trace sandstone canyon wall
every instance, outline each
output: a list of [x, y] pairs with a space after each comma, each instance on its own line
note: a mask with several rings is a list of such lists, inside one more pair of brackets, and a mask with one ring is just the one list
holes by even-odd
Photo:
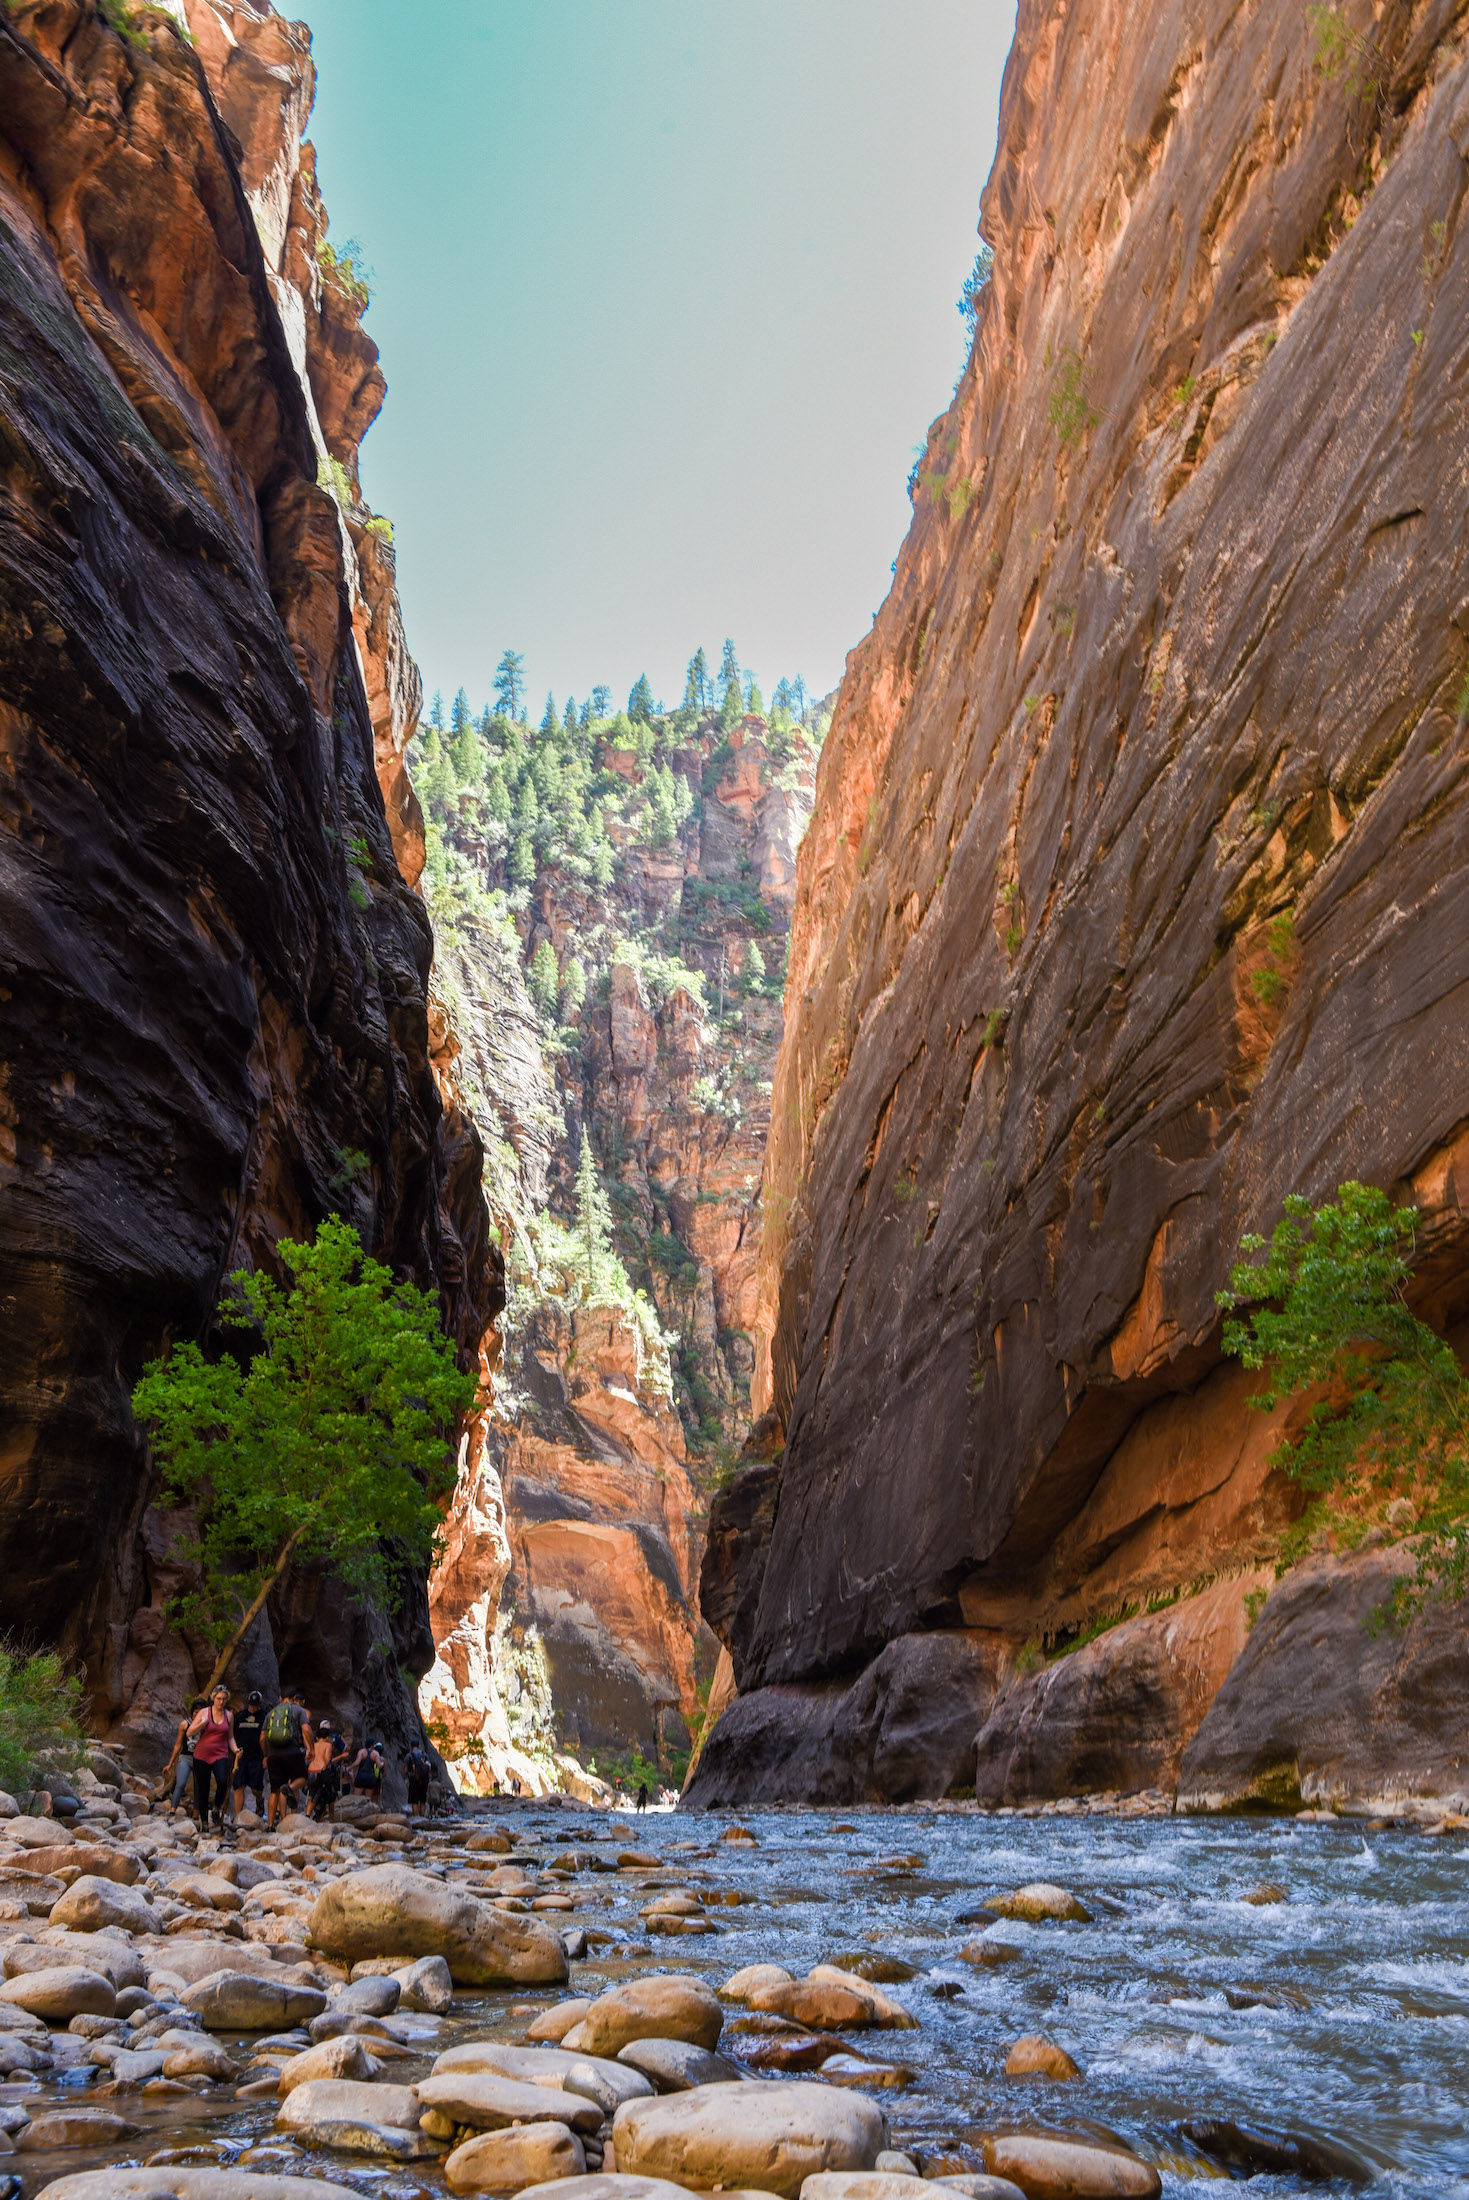
[[[426, 1002], [432, 935], [413, 883], [423, 862], [421, 823], [402, 763], [419, 701], [395, 594], [390, 533], [360, 502], [356, 452], [385, 392], [358, 285], [330, 251], [304, 127], [315, 87], [307, 33], [256, 0], [176, 0], [174, 7], [11, 0], [0, 14], [0, 1450], [0, 1627], [22, 1642], [56, 1642], [86, 1664], [94, 1723], [145, 1763], [158, 1760], [210, 1654], [166, 1628], [164, 1606], [179, 1577], [127, 1400], [141, 1364], [169, 1338], [202, 1336], [225, 1274], [338, 1209], [397, 1272], [441, 1293], [449, 1331], [470, 1356], [499, 1304], [499, 1268], [480, 1191], [480, 1146], [432, 1046]], [[405, 1681], [433, 1656], [421, 1580], [391, 1624], [311, 1574], [277, 1594], [235, 1670], [269, 1687], [281, 1666], [318, 1704], [400, 1741], [418, 1724]]]
[[[697, 1586], [706, 1503], [748, 1429], [756, 1330], [760, 1183], [781, 1014], [777, 972], [784, 958], [798, 844], [810, 809], [816, 739], [799, 726], [775, 730], [756, 714], [722, 732], [709, 713], [660, 717], [657, 750], [683, 788], [678, 831], [658, 833], [643, 803], [653, 764], [638, 760], [626, 718], [608, 721], [586, 747], [590, 781], [606, 814], [616, 862], [601, 886], [562, 844], [543, 836], [534, 881], [506, 899], [509, 840], [471, 782], [447, 794], [431, 767], [417, 774], [454, 867], [429, 888], [461, 1051], [454, 1065], [489, 1144], [487, 1188], [512, 1275], [495, 1406], [464, 1455], [446, 1555], [430, 1586], [438, 1661], [420, 1693], [425, 1713], [466, 1786], [515, 1777], [534, 1789], [643, 1759], [677, 1775], [700, 1723], [717, 1649], [698, 1615]], [[589, 1139], [610, 1196], [614, 1243], [669, 1339], [666, 1356], [650, 1354], [616, 1308], [573, 1305], [535, 1272], [535, 1219], [549, 1208], [570, 1213], [582, 1142]], [[586, 974], [586, 999], [557, 1013], [530, 999], [524, 973], [543, 943]]]
[[914, 473], [914, 521], [875, 627], [849, 658], [802, 851], [768, 1165], [763, 1286], [771, 1345], [757, 1384], [775, 1439], [714, 1508], [703, 1593], [740, 1692], [709, 1741], [692, 1797], [964, 1791], [1001, 1803], [1092, 1788], [1159, 1789], [1210, 1803], [1464, 1791], [1463, 1614], [1440, 1616], [1371, 1650], [1359, 1622], [1391, 1583], [1394, 1553], [1318, 1554], [1276, 1586], [1271, 1562], [1296, 1494], [1267, 1463], [1278, 1430], [1246, 1405], [1252, 1381], [1221, 1355], [1216, 1297], [1242, 1233], [1271, 1226], [1289, 1192], [1321, 1198], [1355, 1175], [1418, 1203], [1421, 1308], [1448, 1331], [1469, 1307], [1468, 553], [1464, 483], [1469, 434], [1469, 77], [1463, 0], [1305, 9], [1296, 0], [1137, 9], [1106, 0], [1022, 0], [980, 227], [995, 250], [968, 366]]

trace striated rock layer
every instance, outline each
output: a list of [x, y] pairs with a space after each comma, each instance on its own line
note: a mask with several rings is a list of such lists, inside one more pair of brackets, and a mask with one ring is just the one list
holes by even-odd
[[[762, 1283], [771, 1342], [756, 1388], [786, 1440], [777, 1484], [749, 1506], [751, 1534], [712, 1534], [734, 1677], [743, 1693], [847, 1676], [914, 1629], [995, 1629], [1016, 1652], [1204, 1583], [1234, 1580], [1235, 1610], [1216, 1614], [1207, 1671], [1170, 1676], [1163, 1641], [1098, 1645], [1053, 1696], [1125, 1730], [1118, 1688], [1152, 1705], [1136, 1748], [1106, 1755], [1109, 1785], [1171, 1777], [1239, 1633], [1244, 1595], [1293, 1508], [1239, 1370], [1221, 1364], [1215, 1296], [1243, 1231], [1270, 1226], [1289, 1192], [1321, 1197], [1355, 1174], [1420, 1205], [1423, 1306], [1445, 1328], [1469, 1300], [1465, 1170], [1469, 889], [1464, 727], [1469, 627], [1462, 479], [1469, 415], [1469, 239], [1461, 215], [1469, 85], [1459, 0], [1371, 14], [1206, 0], [1192, 11], [1022, 0], [981, 224], [995, 254], [969, 365], [914, 474], [915, 516], [886, 605], [848, 663], [800, 859], [783, 1046], [773, 1100]], [[1051, 1743], [1033, 1680], [987, 1720], [981, 1781], [1010, 1796], [1102, 1776]], [[1241, 1698], [1225, 1756], [1247, 1761]], [[716, 1728], [699, 1780], [721, 1782]]]
[[[473, 1126], [439, 1098], [426, 1015], [431, 931], [410, 883], [422, 858], [421, 830], [401, 762], [419, 698], [399, 619], [389, 542], [356, 496], [356, 451], [385, 390], [357, 293], [322, 262], [325, 221], [302, 131], [315, 85], [306, 30], [247, 0], [189, 0], [187, 10], [96, 8], [89, 0], [13, 0], [0, 20], [0, 1223], [0, 1510], [6, 1534], [0, 1630], [60, 1644], [86, 1662], [97, 1725], [159, 1753], [209, 1651], [168, 1631], [163, 1604], [178, 1581], [127, 1398], [142, 1362], [171, 1337], [201, 1335], [225, 1273], [338, 1209], [401, 1274], [441, 1291], [449, 1329], [470, 1354], [498, 1303]], [[356, 1724], [418, 1730], [397, 1669], [423, 1669], [432, 1654], [421, 1582], [392, 1626], [306, 1576], [279, 1595], [241, 1662], [269, 1686], [278, 1664]]]

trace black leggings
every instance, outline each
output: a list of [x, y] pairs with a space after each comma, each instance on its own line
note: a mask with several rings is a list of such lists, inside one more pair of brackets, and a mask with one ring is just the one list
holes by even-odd
[[195, 1802], [201, 1825], [208, 1822], [211, 1804], [211, 1788], [217, 1784], [215, 1807], [217, 1817], [222, 1821], [229, 1787], [229, 1761], [207, 1763], [195, 1757], [193, 1772]]

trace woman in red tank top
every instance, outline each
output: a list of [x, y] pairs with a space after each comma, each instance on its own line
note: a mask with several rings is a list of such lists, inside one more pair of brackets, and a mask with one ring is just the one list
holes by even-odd
[[211, 1794], [214, 1790], [214, 1818], [216, 1826], [222, 1827], [229, 1778], [236, 1752], [228, 1692], [222, 1684], [214, 1689], [208, 1708], [195, 1714], [188, 1732], [193, 1747], [195, 1799], [201, 1831], [209, 1827]]

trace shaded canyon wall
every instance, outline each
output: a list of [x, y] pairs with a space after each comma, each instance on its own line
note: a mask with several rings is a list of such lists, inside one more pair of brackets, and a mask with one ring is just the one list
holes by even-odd
[[[100, 11], [88, 0], [12, 0], [0, 18], [0, 1427], [0, 1630], [62, 1647], [86, 1664], [94, 1723], [144, 1763], [160, 1760], [211, 1652], [168, 1629], [164, 1608], [180, 1577], [127, 1400], [142, 1363], [170, 1338], [204, 1335], [224, 1275], [338, 1209], [397, 1272], [441, 1293], [449, 1331], [471, 1356], [498, 1303], [498, 1256], [488, 1242], [477, 1134], [437, 1084], [426, 1005], [432, 935], [415, 880], [423, 837], [402, 759], [420, 698], [399, 620], [390, 538], [357, 493], [356, 453], [386, 388], [356, 290], [332, 268], [305, 127], [315, 83], [306, 30], [247, 0]], [[307, 1573], [288, 1579], [234, 1667], [236, 1679], [273, 1686], [279, 1668], [344, 1717], [401, 1742], [418, 1724], [405, 1679], [432, 1658], [424, 1583], [411, 1581], [392, 1623]]]
[[[1463, 5], [1140, 9], [1022, 0], [980, 226], [995, 252], [968, 366], [914, 473], [914, 518], [887, 601], [848, 663], [800, 859], [783, 1043], [773, 1097], [762, 1286], [771, 1345], [758, 1380], [778, 1441], [714, 1509], [703, 1596], [741, 1692], [710, 1738], [694, 1798], [839, 1790], [822, 1751], [893, 1699], [895, 1761], [913, 1758], [902, 1675], [946, 1656], [931, 1721], [972, 1741], [955, 1757], [939, 1736], [913, 1793], [974, 1786], [986, 1801], [1152, 1786], [1211, 1802], [1464, 1791], [1462, 1686], [1443, 1683], [1465, 1615], [1441, 1615], [1372, 1651], [1358, 1621], [1390, 1586], [1394, 1552], [1320, 1553], [1277, 1586], [1270, 1563], [1297, 1496], [1267, 1462], [1279, 1428], [1246, 1407], [1250, 1378], [1221, 1358], [1216, 1296], [1243, 1232], [1272, 1226], [1289, 1192], [1321, 1199], [1355, 1175], [1421, 1207], [1420, 1305], [1447, 1332], [1469, 1306], [1469, 888], [1467, 779], [1469, 238], [1463, 220], [1469, 105]], [[847, 1791], [901, 1793], [910, 1774], [857, 1768]]]

